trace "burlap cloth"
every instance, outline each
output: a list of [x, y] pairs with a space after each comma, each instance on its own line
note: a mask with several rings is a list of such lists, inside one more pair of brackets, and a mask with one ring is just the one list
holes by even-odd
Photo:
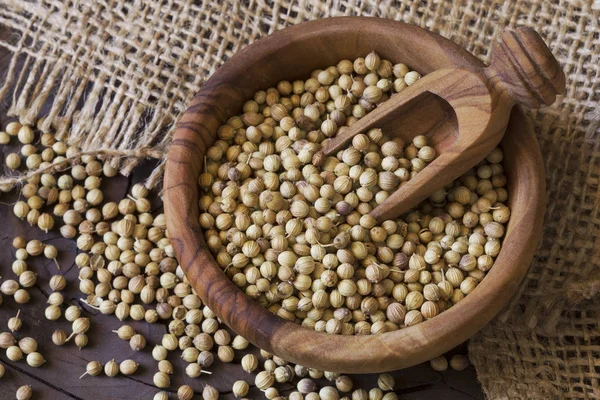
[[[288, 25], [315, 18], [354, 15], [384, 17], [420, 25], [453, 40], [488, 63], [490, 47], [503, 29], [527, 24], [539, 31], [563, 66], [568, 78], [566, 95], [554, 107], [530, 113], [544, 155], [548, 190], [548, 207], [543, 238], [534, 261], [517, 297], [507, 309], [469, 342], [470, 355], [486, 394], [491, 398], [586, 398], [600, 398], [600, 302], [594, 300], [600, 285], [600, 3], [595, 1], [560, 0], [510, 1], [475, 0], [448, 2], [441, 0], [403, 1], [275, 1], [254, 0], [247, 2], [212, 0], [196, 3], [184, 0], [0, 0], [0, 22], [14, 34], [0, 45], [14, 53], [10, 71], [1, 71], [0, 100], [10, 103], [10, 112], [31, 123], [41, 111], [48, 115], [40, 127], [82, 145], [84, 149], [114, 155], [126, 174], [141, 156], [162, 157], [174, 122], [205, 80], [232, 54], [259, 38]], [[160, 167], [150, 178], [149, 184], [156, 184], [161, 177]]]

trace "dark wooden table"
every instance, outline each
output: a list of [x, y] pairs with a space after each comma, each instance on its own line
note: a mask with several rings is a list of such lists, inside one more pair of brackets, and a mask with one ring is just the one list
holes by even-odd
[[[149, 340], [144, 352], [133, 352], [127, 344], [111, 332], [123, 324], [115, 316], [105, 316], [83, 306], [85, 316], [90, 317], [92, 322], [88, 346], [80, 351], [73, 343], [58, 348], [51, 341], [52, 332], [58, 328], [70, 332], [70, 323], [62, 318], [56, 322], [47, 321], [44, 316], [47, 298], [50, 292], [48, 283], [51, 276], [61, 272], [69, 283], [64, 293], [66, 303], [82, 305], [78, 300], [84, 296], [78, 291], [77, 268], [74, 264], [77, 249], [74, 241], [62, 238], [58, 232], [44, 233], [13, 216], [11, 204], [18, 198], [18, 192], [0, 195], [0, 280], [17, 279], [10, 268], [15, 255], [11, 244], [14, 236], [24, 236], [27, 240], [38, 239], [56, 246], [60, 253], [58, 261], [62, 268], [59, 272], [54, 263], [41, 257], [28, 258], [28, 268], [38, 273], [38, 283], [30, 290], [31, 302], [20, 306], [6, 296], [0, 308], [0, 332], [7, 331], [7, 321], [20, 310], [23, 328], [15, 334], [19, 338], [30, 336], [38, 341], [40, 351], [48, 362], [40, 368], [30, 368], [25, 361], [13, 362], [8, 360], [4, 351], [0, 351], [0, 362], [6, 366], [6, 374], [0, 381], [0, 400], [14, 399], [17, 388], [22, 385], [32, 385], [35, 400], [79, 399], [108, 400], [151, 399], [158, 390], [152, 383], [152, 377], [156, 370], [156, 363], [149, 352], [166, 331], [166, 325], [131, 321], [126, 321]], [[399, 399], [412, 400], [439, 399], [457, 400], [484, 399], [473, 367], [461, 372], [449, 370], [442, 373], [433, 371], [427, 363], [407, 369], [394, 372]], [[190, 384], [199, 394], [206, 383], [215, 386], [222, 394], [220, 398], [232, 400], [231, 387], [234, 381], [244, 379], [253, 386], [254, 377], [241, 369], [238, 355], [231, 365], [217, 362], [209, 369], [214, 373], [195, 379], [188, 378], [184, 372], [185, 364], [175, 351], [169, 358], [175, 369], [168, 392], [174, 393], [180, 385]], [[119, 361], [129, 358], [141, 363], [138, 371], [134, 376], [109, 378], [105, 376], [80, 378], [88, 361], [97, 360], [104, 363], [114, 358]], [[142, 180], [152, 169], [151, 163], [145, 163], [136, 168], [130, 177], [117, 177], [103, 182], [103, 189], [108, 200], [122, 199], [132, 184]], [[376, 386], [376, 375], [351, 376], [356, 386], [368, 389]], [[4, 76], [11, 54], [0, 46], [0, 83]], [[5, 174], [4, 159], [7, 154], [19, 150], [16, 144], [1, 147], [0, 161]], [[7, 105], [5, 101], [0, 107], [0, 131], [11, 121], [6, 115]], [[248, 398], [263, 398], [258, 390], [252, 388]], [[0, 38], [10, 37], [10, 33], [0, 25]], [[281, 394], [294, 390], [290, 385]], [[161, 209], [158, 202], [156, 212]], [[202, 398], [197, 393], [195, 399]]]

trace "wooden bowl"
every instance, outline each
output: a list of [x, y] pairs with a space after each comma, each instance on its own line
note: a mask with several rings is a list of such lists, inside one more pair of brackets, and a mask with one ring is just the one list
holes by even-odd
[[204, 153], [215, 139], [218, 127], [230, 117], [240, 113], [244, 101], [251, 98], [256, 91], [273, 86], [281, 80], [306, 79], [312, 70], [336, 64], [343, 59], [353, 59], [375, 50], [383, 58], [408, 64], [422, 74], [449, 67], [482, 65], [476, 58], [452, 42], [420, 28], [389, 20], [370, 18], [348, 17], [312, 21], [282, 30], [249, 46], [224, 64], [201, 89], [178, 124], [168, 155], [164, 188], [167, 225], [176, 255], [191, 284], [202, 299], [227, 325], [256, 345], [289, 361], [321, 370], [349, 373], [373, 373], [408, 367], [428, 360], [449, 350], [472, 336], [494, 317], [516, 291], [530, 264], [540, 236], [545, 206], [544, 200], [545, 190], [543, 167], [540, 151], [531, 127], [520, 108], [513, 109], [506, 136], [502, 143], [505, 154], [504, 165], [508, 179], [509, 202], [512, 212], [501, 251], [493, 267], [478, 287], [461, 302], [432, 319], [414, 326], [383, 334], [366, 336], [341, 336], [315, 332], [275, 316], [242, 293], [224, 274], [207, 247], [199, 223], [199, 190], [197, 181], [202, 169]]

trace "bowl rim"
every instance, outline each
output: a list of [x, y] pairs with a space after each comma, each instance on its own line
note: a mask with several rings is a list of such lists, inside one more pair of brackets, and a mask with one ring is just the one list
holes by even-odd
[[515, 152], [514, 157], [528, 149], [529, 163], [513, 177], [521, 181], [518, 193], [509, 193], [521, 209], [529, 210], [511, 217], [501, 251], [494, 266], [478, 287], [462, 301], [434, 318], [413, 326], [378, 335], [358, 336], [340, 336], [317, 332], [280, 318], [247, 297], [223, 274], [206, 245], [198, 220], [198, 178], [201, 166], [192, 159], [203, 154], [210, 145], [220, 123], [237, 112], [227, 107], [215, 108], [215, 102], [237, 96], [248, 97], [247, 93], [224, 84], [234, 78], [240, 79], [245, 63], [256, 62], [266, 55], [274, 54], [293, 37], [328, 34], [333, 29], [355, 31], [358, 23], [365, 32], [367, 25], [390, 31], [415, 34], [431, 45], [436, 43], [451, 55], [444, 62], [459, 66], [481, 66], [481, 61], [454, 43], [421, 28], [400, 22], [368, 17], [341, 17], [311, 21], [283, 29], [250, 45], [227, 61], [203, 86], [183, 115], [174, 133], [167, 159], [164, 186], [164, 202], [167, 226], [176, 256], [189, 281], [203, 301], [231, 328], [254, 344], [285, 359], [311, 368], [348, 373], [382, 372], [411, 366], [435, 357], [463, 342], [477, 332], [496, 315], [516, 291], [528, 268], [540, 237], [545, 207], [545, 184], [542, 158], [533, 129], [520, 107], [515, 107], [511, 115], [508, 132], [502, 144]]

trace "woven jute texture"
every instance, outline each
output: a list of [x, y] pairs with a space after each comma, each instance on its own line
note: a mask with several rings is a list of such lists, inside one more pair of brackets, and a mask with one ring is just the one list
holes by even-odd
[[[390, 18], [422, 26], [453, 40], [488, 63], [490, 48], [503, 29], [524, 25], [533, 27], [541, 34], [563, 66], [568, 78], [566, 94], [553, 107], [530, 113], [544, 155], [548, 190], [548, 207], [543, 237], [534, 262], [517, 296], [506, 310], [470, 342], [470, 355], [487, 396], [494, 399], [600, 398], [600, 303], [595, 297], [600, 287], [600, 5], [597, 1], [556, 0], [510, 1], [474, 0], [449, 2], [444, 0], [370, 1], [349, 0], [249, 1], [210, 0], [196, 3], [185, 0], [0, 0], [0, 23], [12, 31], [11, 41], [0, 43], [14, 53], [10, 71], [1, 71], [0, 100], [10, 103], [10, 112], [26, 122], [35, 123], [40, 112], [46, 116], [39, 128], [81, 145], [85, 151], [101, 151], [106, 156], [115, 156], [126, 174], [140, 157], [162, 158], [177, 118], [205, 80], [230, 56], [255, 40], [281, 28], [314, 18], [356, 15]], [[161, 175], [160, 167], [150, 178], [149, 184], [158, 183]]]

